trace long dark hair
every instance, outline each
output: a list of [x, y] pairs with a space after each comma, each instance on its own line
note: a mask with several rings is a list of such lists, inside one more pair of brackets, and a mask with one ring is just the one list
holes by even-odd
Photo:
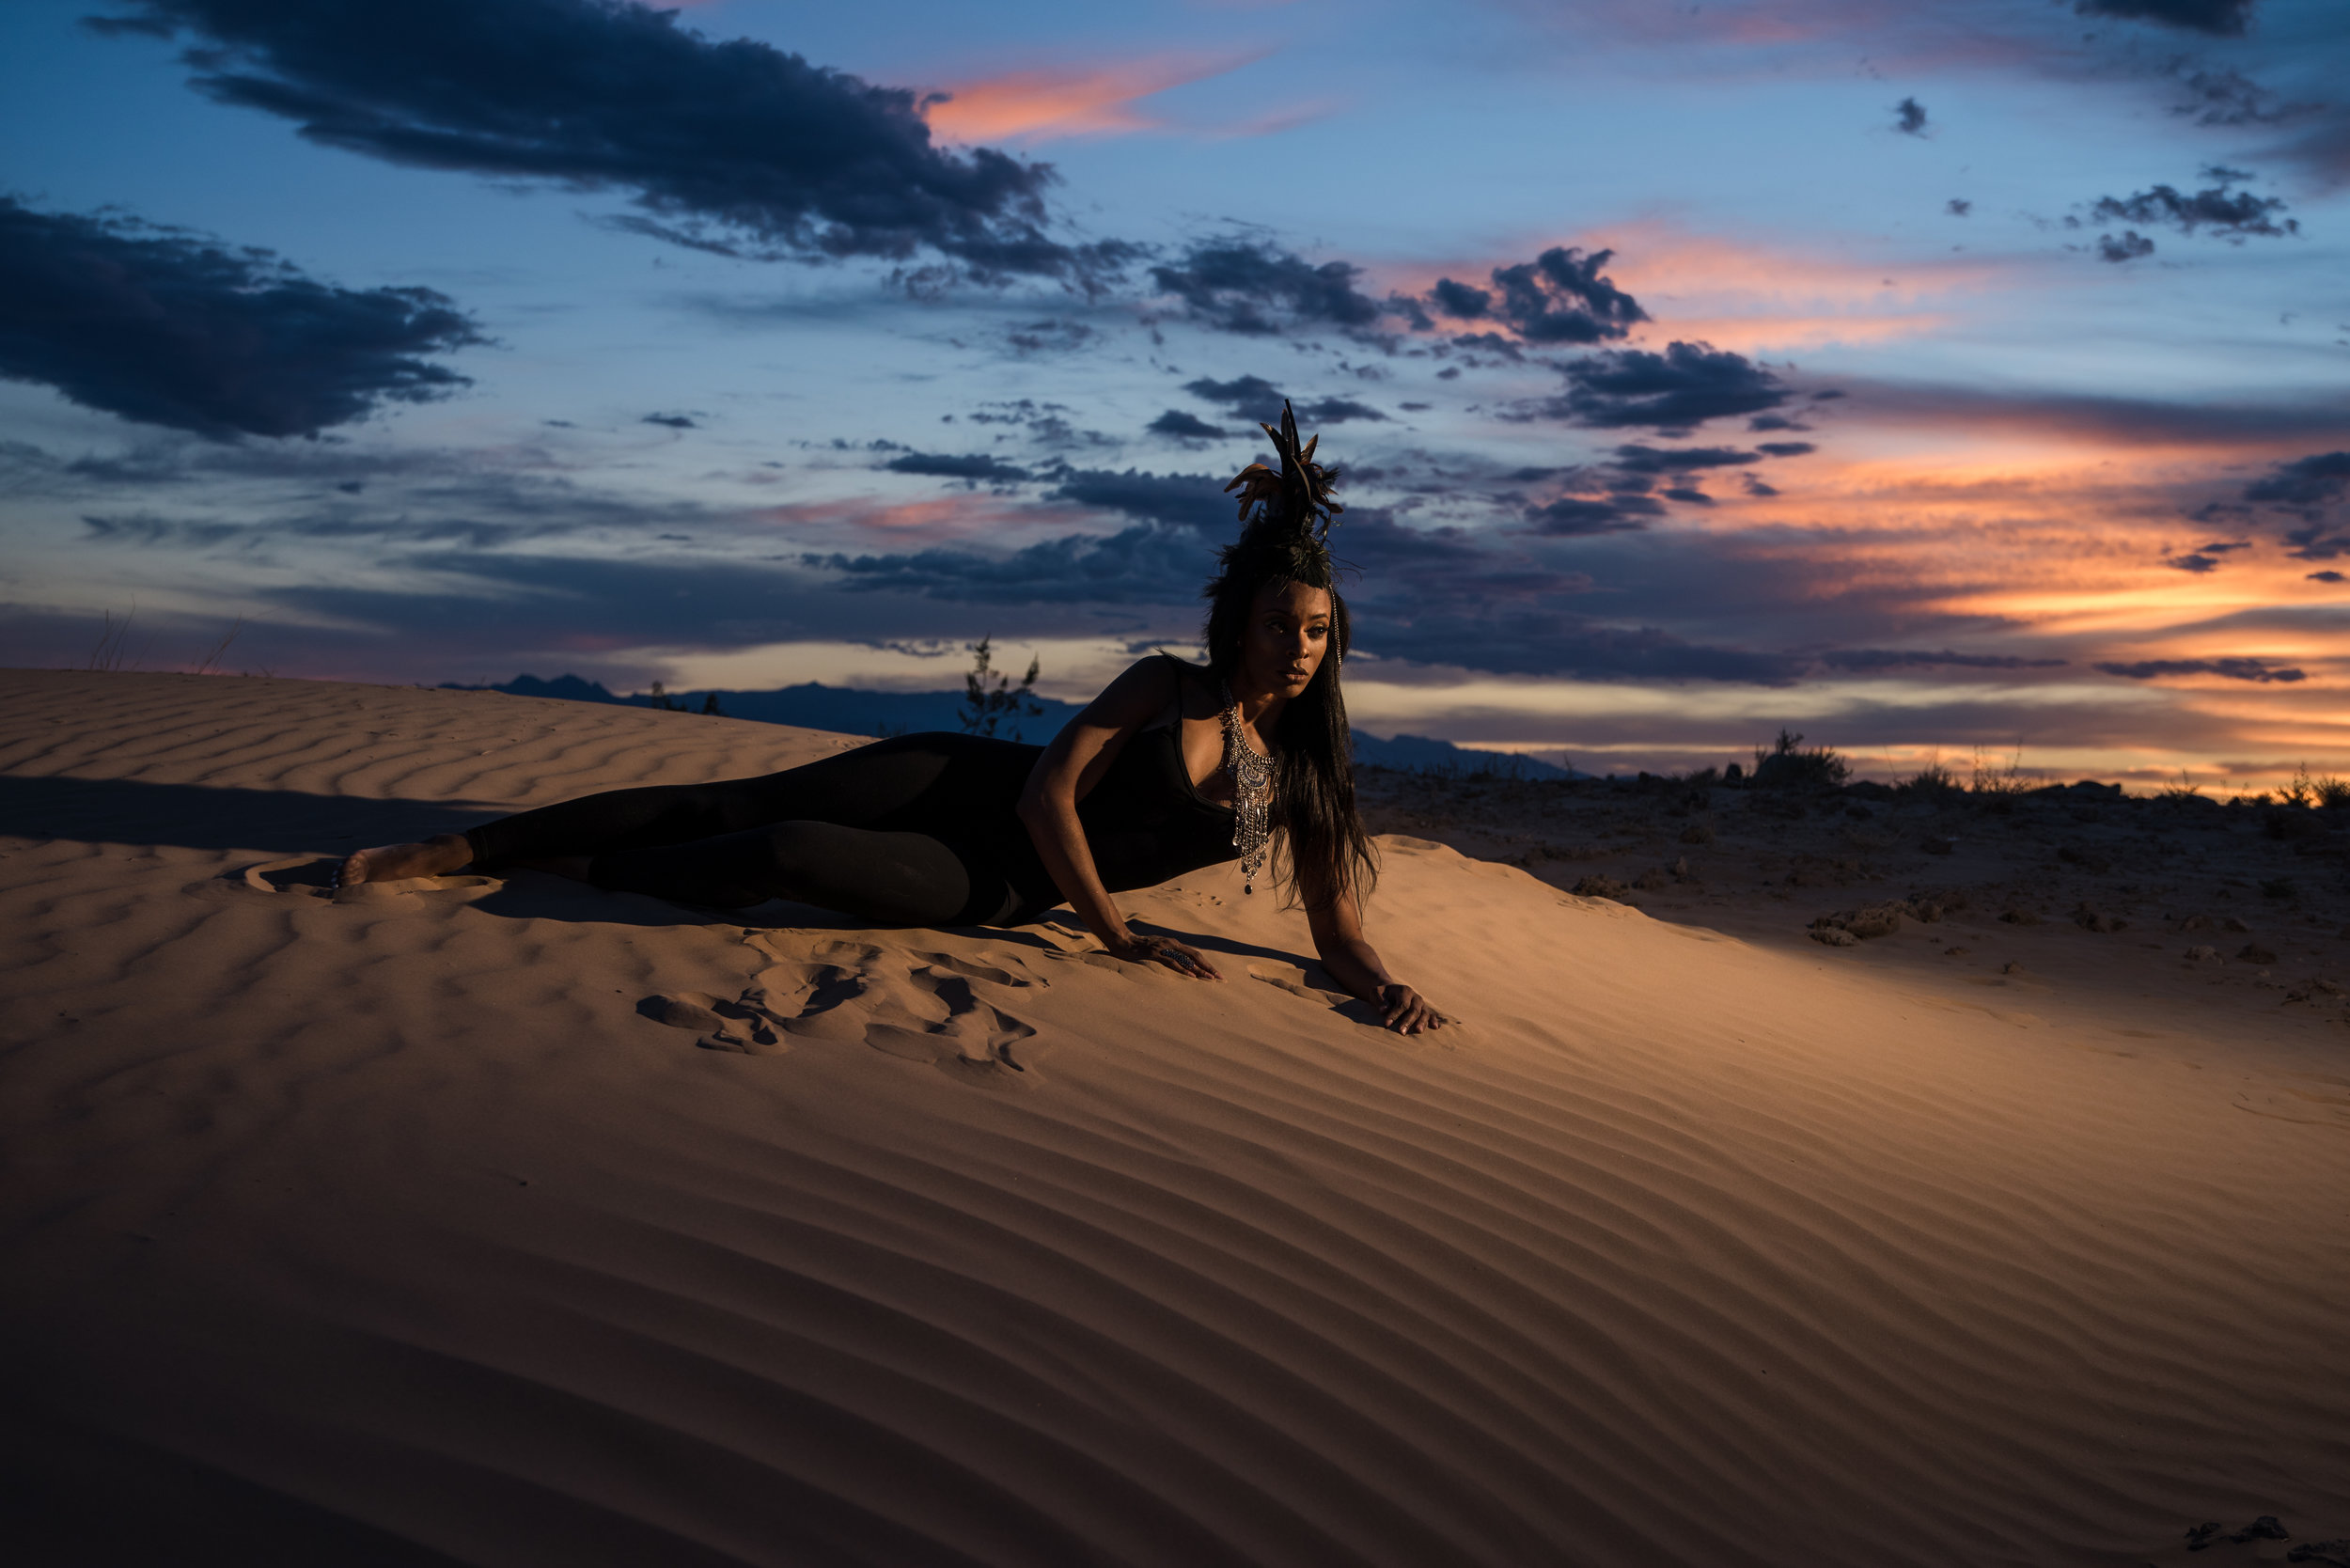
[[1365, 900], [1377, 881], [1376, 858], [1356, 807], [1350, 731], [1340, 674], [1350, 641], [1349, 609], [1332, 583], [1327, 554], [1299, 533], [1254, 524], [1220, 554], [1220, 571], [1202, 591], [1211, 604], [1204, 630], [1211, 673], [1228, 681], [1238, 667], [1243, 635], [1260, 590], [1297, 583], [1330, 592], [1332, 631], [1325, 654], [1305, 692], [1287, 704], [1277, 725], [1271, 825], [1277, 830], [1275, 871], [1288, 883], [1291, 900], [1319, 911], [1344, 898]]

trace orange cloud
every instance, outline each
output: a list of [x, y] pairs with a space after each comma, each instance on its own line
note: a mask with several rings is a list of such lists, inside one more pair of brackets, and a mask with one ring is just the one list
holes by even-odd
[[1263, 56], [1262, 52], [1240, 55], [1170, 55], [1102, 66], [1021, 71], [956, 86], [923, 104], [923, 113], [933, 133], [947, 141], [972, 142], [1121, 134], [1162, 129], [1167, 122], [1135, 108], [1137, 102], [1179, 86], [1221, 75]]

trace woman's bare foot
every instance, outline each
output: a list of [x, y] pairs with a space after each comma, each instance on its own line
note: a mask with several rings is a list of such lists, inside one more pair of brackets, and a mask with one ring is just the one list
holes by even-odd
[[463, 869], [473, 858], [472, 847], [462, 835], [445, 834], [422, 841], [362, 849], [344, 858], [336, 877], [336, 886], [447, 874]]

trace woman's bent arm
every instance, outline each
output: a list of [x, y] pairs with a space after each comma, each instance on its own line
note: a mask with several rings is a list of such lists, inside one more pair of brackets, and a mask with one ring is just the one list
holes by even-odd
[[1439, 1027], [1448, 1020], [1411, 987], [1394, 980], [1363, 933], [1358, 910], [1352, 899], [1341, 895], [1319, 906], [1308, 905], [1309, 928], [1323, 966], [1350, 993], [1381, 1007], [1384, 1026], [1410, 1035]]
[[1122, 957], [1161, 962], [1177, 970], [1207, 979], [1222, 978], [1202, 953], [1167, 938], [1136, 938], [1103, 886], [1076, 806], [1106, 772], [1128, 740], [1181, 695], [1166, 659], [1143, 659], [1119, 677], [1049, 744], [1028, 778], [1017, 809], [1049, 873], [1074, 911], [1108, 951]]

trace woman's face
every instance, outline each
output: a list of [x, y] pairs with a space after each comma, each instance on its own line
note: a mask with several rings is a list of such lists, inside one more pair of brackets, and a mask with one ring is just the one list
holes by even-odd
[[1246, 687], [1253, 693], [1294, 699], [1306, 691], [1328, 651], [1332, 631], [1331, 596], [1328, 590], [1292, 582], [1259, 588], [1241, 635], [1239, 673]]

